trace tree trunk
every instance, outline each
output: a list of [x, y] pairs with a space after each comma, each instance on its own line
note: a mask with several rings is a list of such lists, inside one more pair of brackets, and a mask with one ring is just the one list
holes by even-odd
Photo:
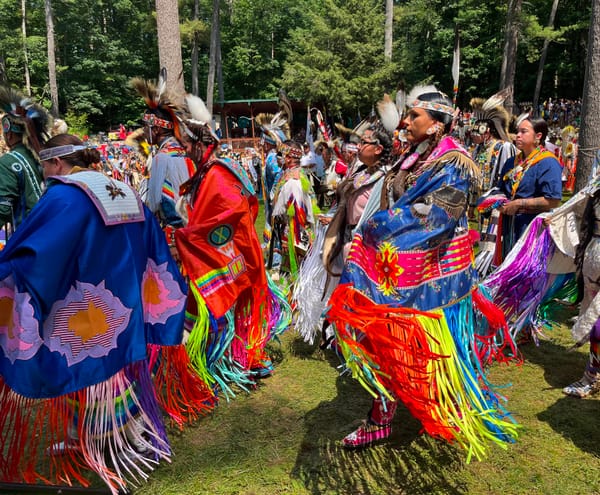
[[584, 82], [581, 123], [579, 137], [579, 147], [575, 189], [577, 191], [586, 185], [589, 181], [594, 159], [598, 157], [600, 145], [600, 0], [593, 0], [587, 51], [587, 59]]
[[55, 46], [54, 27], [52, 5], [52, 0], [45, 0], [45, 15], [47, 31], [47, 42], [48, 64], [48, 73], [50, 90], [51, 106], [50, 113], [55, 118], [59, 116], [58, 97], [58, 92], [56, 72]]
[[393, 32], [393, 0], [386, 0], [385, 23], [385, 29], [384, 52], [384, 57], [386, 61], [391, 62], [392, 58]]
[[156, 8], [159, 60], [160, 66], [167, 68], [167, 88], [176, 95], [183, 97], [185, 90], [183, 71], [178, 9], [178, 2], [174, 0], [156, 0]]
[[217, 82], [219, 101], [222, 104], [225, 98], [224, 89], [224, 85], [222, 65], [222, 52], [221, 47], [220, 24], [220, 18], [219, 20], [219, 27], [217, 31], [216, 57], [216, 66]]
[[[536, 83], [533, 100], [533, 107], [535, 115], [539, 115], [538, 108], [538, 104], [543, 76], [545, 61], [546, 60], [549, 43], [549, 39], [545, 39], [543, 45], [538, 68]], [[553, 0], [553, 2], [548, 24], [549, 29], [554, 27], [554, 22], [558, 6], [560, 0]]]
[[[192, 46], [191, 61], [191, 91], [193, 95], [199, 96], [198, 70], [199, 48], [199, 36], [195, 32]], [[193, 15], [193, 20], [196, 21], [199, 19], [199, 0], [194, 0]]]
[[513, 97], [514, 91], [514, 84], [516, 69], [516, 61], [521, 8], [523, 0], [509, 0], [508, 5], [507, 16], [505, 28], [505, 36], [504, 47], [500, 78], [500, 89], [510, 88], [511, 90], [509, 95], [506, 99], [504, 104], [507, 109], [512, 112], [514, 105]]
[[5, 60], [3, 56], [0, 56], [0, 83], [5, 84], [7, 83], [6, 70]]
[[27, 95], [31, 97], [31, 87], [29, 67], [28, 58], [27, 39], [26, 18], [26, 0], [21, 0], [21, 7], [22, 21], [21, 25], [22, 37], [23, 48], [24, 66], [25, 86]]
[[207, 85], [206, 105], [208, 110], [212, 115], [214, 96], [214, 87], [217, 59], [217, 49], [219, 24], [220, 2], [219, 0], [213, 0], [213, 12], [211, 30], [209, 61], [209, 67]]

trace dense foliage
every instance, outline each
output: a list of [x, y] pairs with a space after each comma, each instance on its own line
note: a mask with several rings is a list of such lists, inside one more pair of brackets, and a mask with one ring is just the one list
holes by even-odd
[[[459, 104], [465, 104], [472, 96], [486, 96], [498, 90], [507, 1], [481, 2], [477, 0], [396, 0], [394, 4], [394, 48], [392, 62], [384, 61], [383, 51], [385, 4], [384, 0], [222, 0], [221, 7], [222, 70], [225, 90], [224, 99], [275, 98], [278, 87], [284, 87], [291, 96], [322, 105], [335, 115], [354, 116], [368, 112], [384, 91], [392, 92], [399, 86], [426, 81], [435, 83], [449, 94], [452, 90], [451, 69], [455, 25], [460, 31], [462, 54]], [[79, 118], [86, 117], [91, 130], [109, 129], [121, 122], [133, 125], [141, 113], [141, 103], [128, 86], [128, 80], [134, 76], [153, 78], [159, 73], [154, 0], [53, 0], [60, 114]], [[532, 0], [524, 2], [520, 31], [515, 91], [516, 101], [532, 101], [539, 55], [545, 37], [551, 40], [545, 68], [541, 97], [578, 98], [582, 91], [590, 7], [586, 0], [561, 0], [554, 29], [546, 28], [552, 0]], [[25, 0], [27, 36], [24, 44], [21, 29], [21, 0], [0, 0], [0, 11], [14, 13], [0, 18], [0, 78], [25, 91], [25, 66], [29, 67], [32, 95], [50, 107], [44, 5], [43, 0]], [[186, 87], [190, 87], [192, 42], [198, 39], [200, 52], [198, 73], [202, 97], [207, 79], [212, 0], [198, 0], [199, 18], [193, 20], [194, 0], [179, 0]]]

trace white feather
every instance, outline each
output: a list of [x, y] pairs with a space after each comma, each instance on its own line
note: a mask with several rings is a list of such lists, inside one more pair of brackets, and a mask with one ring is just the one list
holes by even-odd
[[520, 126], [522, 122], [530, 117], [530, 116], [529, 112], [525, 112], [520, 115], [519, 116], [516, 120], [516, 125], [517, 127]]
[[400, 116], [396, 107], [395, 103], [393, 102], [388, 94], [385, 94], [383, 99], [377, 103], [377, 107], [380, 119], [385, 129], [389, 132], [393, 132], [398, 126], [400, 122]]
[[401, 115], [404, 111], [407, 101], [407, 96], [405, 91], [401, 89], [397, 91], [396, 96], [396, 106], [398, 110], [398, 111]]
[[161, 96], [162, 96], [166, 89], [167, 81], [167, 71], [165, 67], [164, 67], [160, 70], [157, 85], [157, 101], [160, 101]]
[[280, 111], [275, 114], [270, 123], [270, 128], [273, 129], [278, 129], [280, 128], [287, 123], [287, 119], [286, 115], [282, 112]]
[[438, 92], [437, 88], [432, 85], [420, 85], [412, 88], [406, 99], [407, 104], [410, 105], [416, 100], [417, 100], [420, 95], [434, 92]]
[[212, 118], [211, 114], [202, 99], [192, 94], [186, 94], [185, 100], [188, 110], [193, 120], [199, 121], [210, 125]]
[[510, 88], [506, 88], [502, 90], [489, 98], [484, 102], [482, 106], [482, 110], [485, 111], [492, 109], [503, 104], [506, 99], [510, 93]]

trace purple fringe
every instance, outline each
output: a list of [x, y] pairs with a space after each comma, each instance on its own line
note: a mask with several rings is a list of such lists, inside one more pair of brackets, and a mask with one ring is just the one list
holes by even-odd
[[514, 336], [533, 320], [537, 307], [543, 299], [548, 289], [550, 277], [546, 270], [548, 262], [554, 253], [554, 243], [547, 228], [542, 225], [543, 218], [536, 217], [532, 222], [520, 250], [509, 265], [502, 267], [491, 274], [483, 283], [493, 296], [493, 301], [503, 310], [510, 325]]
[[[145, 414], [149, 417], [158, 434], [157, 438], [153, 437], [147, 440], [158, 450], [165, 451], [171, 453], [170, 445], [168, 439], [166, 429], [163, 420], [162, 414], [155, 392], [155, 386], [152, 380], [147, 361], [143, 360], [131, 364], [125, 367], [124, 371], [128, 379], [136, 381], [136, 394], [140, 402], [140, 405]], [[158, 460], [158, 455], [155, 459]]]

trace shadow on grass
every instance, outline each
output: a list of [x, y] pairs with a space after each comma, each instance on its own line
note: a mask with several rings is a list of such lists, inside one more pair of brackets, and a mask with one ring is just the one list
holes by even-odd
[[558, 400], [544, 411], [538, 414], [538, 419], [547, 423], [558, 433], [570, 441], [580, 449], [600, 458], [600, 445], [597, 440], [597, 421], [599, 408], [599, 404], [598, 400], [588, 399], [579, 399], [566, 396]]
[[588, 356], [586, 352], [589, 347], [588, 343], [578, 351], [573, 351], [569, 350], [569, 343], [557, 343], [551, 340], [541, 340], [539, 347], [531, 343], [520, 346], [520, 350], [523, 356], [524, 360], [538, 365], [543, 369], [544, 375], [544, 379], [551, 388], [561, 389], [567, 385], [580, 378], [583, 374], [587, 361]]
[[370, 397], [355, 380], [348, 376], [340, 376], [337, 380], [337, 396], [331, 401], [322, 402], [314, 409], [306, 414], [304, 419], [306, 435], [301, 445], [292, 474], [294, 478], [299, 479], [312, 494], [334, 494], [365, 495], [388, 494], [412, 494], [416, 495], [438, 493], [457, 495], [467, 493], [466, 486], [456, 481], [456, 472], [462, 465], [463, 454], [450, 446], [419, 434], [420, 424], [405, 408], [400, 407], [394, 420], [394, 431], [391, 437], [378, 446], [359, 451], [348, 451], [341, 446], [340, 440], [360, 424], [360, 419], [364, 418], [371, 405]]
[[[597, 422], [599, 406], [599, 401], [595, 399], [579, 399], [565, 396], [561, 396], [558, 400], [537, 415], [538, 420], [545, 422], [555, 431], [580, 449], [600, 458], [600, 445], [597, 441]], [[570, 350], [571, 342], [568, 331], [556, 332], [556, 340], [541, 341], [539, 346], [529, 344], [521, 347], [521, 351], [526, 361], [539, 365], [543, 369], [544, 379], [551, 389], [560, 389], [582, 377], [588, 360], [589, 343], [577, 350]], [[568, 317], [574, 313], [565, 312], [565, 317], [562, 321], [566, 325], [570, 324]], [[555, 337], [548, 331], [548, 336]]]

